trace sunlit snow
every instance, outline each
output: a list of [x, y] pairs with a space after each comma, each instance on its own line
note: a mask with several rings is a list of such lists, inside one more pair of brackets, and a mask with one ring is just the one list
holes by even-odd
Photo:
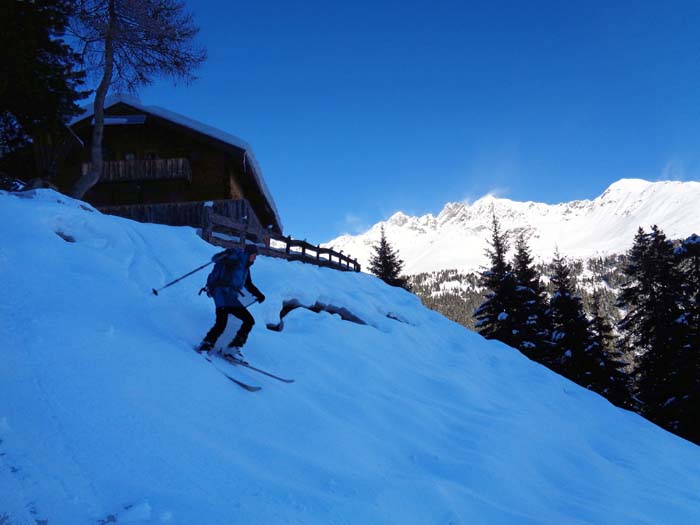
[[[253, 278], [268, 300], [250, 308], [257, 322], [244, 353], [253, 364], [297, 379], [287, 385], [243, 369], [229, 368], [233, 376], [264, 388], [250, 394], [230, 382], [192, 350], [214, 320], [211, 300], [196, 294], [207, 276], [202, 271], [155, 296], [150, 291], [206, 262], [218, 250], [199, 239], [193, 229], [141, 224], [98, 213], [87, 206], [46, 189], [23, 195], [0, 192], [0, 341], [0, 523], [67, 525], [104, 523], [251, 524], [410, 524], [687, 524], [697, 522], [700, 505], [700, 453], [698, 448], [554, 374], [498, 342], [488, 341], [421, 306], [417, 297], [364, 274], [346, 273], [261, 257], [252, 269]], [[266, 330], [266, 324], [277, 324], [285, 300], [307, 305], [319, 303], [350, 312], [366, 325], [299, 308], [288, 313], [281, 332]], [[228, 342], [238, 325], [232, 321], [221, 342]]]

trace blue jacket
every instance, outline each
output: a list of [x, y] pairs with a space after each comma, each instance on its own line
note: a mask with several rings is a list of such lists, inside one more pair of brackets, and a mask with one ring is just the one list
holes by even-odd
[[207, 280], [207, 287], [215, 303], [216, 308], [225, 307], [243, 307], [239, 299], [244, 285], [250, 293], [258, 297], [262, 294], [253, 284], [250, 277], [250, 269], [249, 256], [242, 249], [233, 249], [214, 256], [215, 265]]

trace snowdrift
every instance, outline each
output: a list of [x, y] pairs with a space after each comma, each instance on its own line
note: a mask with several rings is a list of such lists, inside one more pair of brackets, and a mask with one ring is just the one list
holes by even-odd
[[[698, 448], [556, 375], [497, 342], [487, 341], [422, 306], [416, 297], [367, 276], [260, 258], [252, 269], [253, 280], [269, 299], [250, 308], [257, 321], [244, 353], [253, 364], [297, 379], [290, 386], [233, 366], [228, 371], [237, 378], [264, 387], [254, 394], [238, 388], [191, 350], [214, 321], [211, 300], [196, 294], [207, 276], [204, 271], [155, 296], [150, 291], [207, 261], [218, 250], [200, 240], [192, 229], [141, 224], [100, 214], [89, 206], [46, 189], [19, 194], [0, 192], [0, 524], [164, 523], [201, 524], [246, 523], [633, 524], [694, 524], [700, 514], [700, 453]], [[295, 308], [279, 321], [285, 303], [306, 306], [325, 305], [351, 316]], [[225, 344], [239, 326], [232, 320], [220, 343]]]

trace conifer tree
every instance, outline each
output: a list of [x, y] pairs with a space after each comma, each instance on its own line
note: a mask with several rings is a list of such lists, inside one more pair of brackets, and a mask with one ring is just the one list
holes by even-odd
[[[64, 135], [66, 121], [82, 111], [76, 102], [88, 93], [80, 90], [85, 74], [80, 69], [80, 58], [63, 39], [65, 33], [73, 3], [67, 0], [49, 0], [33, 1], [7, 0], [0, 3], [0, 157], [9, 152], [24, 148], [31, 144], [34, 150], [38, 177], [51, 178], [57, 169], [55, 156], [57, 144]], [[35, 166], [21, 166], [24, 177]]]
[[676, 251], [681, 280], [683, 313], [682, 323], [685, 327], [685, 347], [700, 352], [700, 236], [693, 234], [685, 240]]
[[545, 357], [548, 344], [548, 327], [546, 313], [546, 295], [540, 279], [540, 275], [535, 268], [527, 243], [522, 233], [516, 240], [512, 267], [516, 284], [515, 297], [514, 324], [518, 332], [515, 337], [516, 347], [520, 349], [522, 353], [533, 359], [539, 361]]
[[591, 318], [590, 329], [592, 338], [589, 350], [593, 365], [589, 388], [599, 393], [618, 406], [626, 406], [628, 397], [627, 375], [624, 371], [626, 364], [616, 346], [612, 326], [602, 309], [600, 293], [596, 290], [593, 294], [591, 306]]
[[682, 332], [682, 342], [678, 352], [677, 362], [674, 366], [677, 372], [675, 380], [677, 403], [678, 433], [695, 443], [700, 443], [700, 420], [697, 416], [697, 408], [700, 404], [700, 236], [694, 234], [687, 238], [676, 251], [677, 261], [681, 279], [682, 299], [682, 315], [678, 323]]
[[516, 323], [515, 315], [516, 305], [516, 281], [511, 267], [506, 258], [508, 249], [507, 234], [501, 230], [500, 224], [494, 214], [492, 218], [492, 233], [486, 253], [490, 261], [490, 267], [481, 272], [479, 284], [486, 289], [485, 300], [473, 313], [476, 320], [476, 328], [479, 333], [488, 339], [496, 339], [516, 348], [519, 333]]
[[382, 225], [380, 233], [380, 238], [373, 248], [375, 252], [370, 259], [369, 266], [369, 271], [391, 286], [407, 287], [407, 279], [401, 275], [404, 263], [399, 257], [398, 253], [387, 240], [384, 227]]
[[574, 381], [584, 386], [589, 386], [593, 367], [593, 360], [590, 354], [590, 348], [592, 341], [588, 320], [584, 312], [581, 298], [575, 292], [574, 284], [571, 278], [571, 272], [564, 258], [557, 252], [553, 261], [554, 273], [552, 277], [553, 293], [550, 299], [548, 312], [552, 328], [551, 337], [551, 363], [550, 367]]
[[628, 263], [624, 270], [628, 280], [623, 286], [618, 299], [618, 306], [627, 312], [618, 325], [623, 334], [622, 342], [627, 351], [637, 356], [634, 375], [634, 393], [640, 409], [644, 415], [661, 426], [676, 431], [680, 426], [678, 418], [679, 410], [678, 381], [679, 363], [685, 361], [684, 354], [680, 353], [683, 338], [681, 300], [681, 281], [676, 264], [672, 244], [658, 227], [654, 226], [648, 235], [640, 227], [628, 255]]

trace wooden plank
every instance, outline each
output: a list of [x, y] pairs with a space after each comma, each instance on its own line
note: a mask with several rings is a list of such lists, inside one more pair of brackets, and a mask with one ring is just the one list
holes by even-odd
[[214, 226], [225, 227], [236, 230], [242, 230], [246, 228], [246, 226], [244, 223], [238, 222], [228, 217], [212, 212], [210, 218]]
[[[191, 182], [192, 174], [190, 162], [188, 158], [167, 158], [165, 159], [154, 159], [105, 161], [103, 165], [103, 172], [101, 176], [101, 182], [116, 182], [158, 180], [172, 180], [183, 179]], [[90, 162], [81, 165], [83, 173], [90, 169]]]
[[212, 237], [210, 241], [209, 241], [211, 244], [225, 248], [236, 248], [240, 246], [241, 245], [237, 242], [225, 240], [217, 237]]

